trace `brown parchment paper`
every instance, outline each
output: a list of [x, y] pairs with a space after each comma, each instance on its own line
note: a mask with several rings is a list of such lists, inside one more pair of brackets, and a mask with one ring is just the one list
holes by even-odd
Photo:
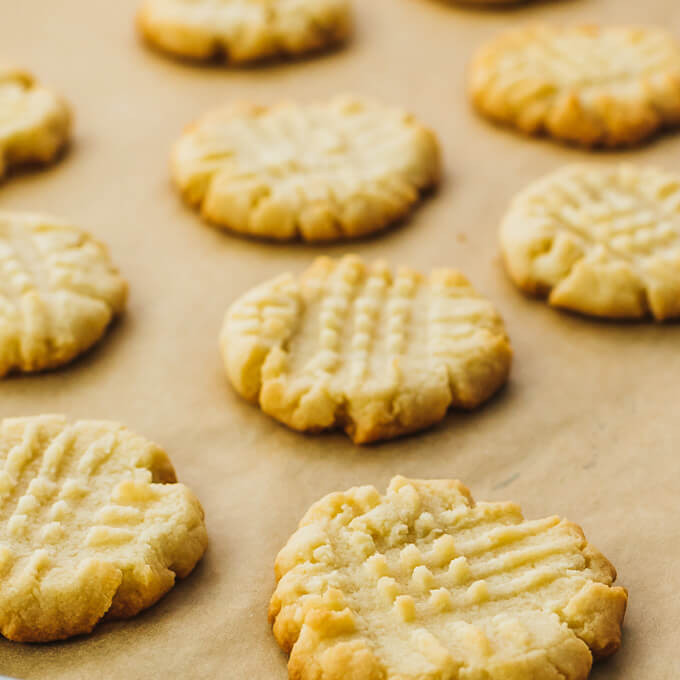
[[[356, 0], [357, 32], [349, 47], [316, 59], [252, 69], [203, 68], [170, 61], [140, 45], [132, 25], [137, 0], [1, 0], [0, 53], [28, 69], [69, 98], [77, 115], [74, 146], [62, 162], [48, 170], [16, 176], [0, 186], [0, 209], [44, 210], [71, 219], [106, 241], [131, 287], [129, 311], [100, 346], [69, 368], [41, 376], [0, 381], [0, 417], [61, 411], [74, 418], [113, 418], [166, 447], [181, 477], [204, 502], [211, 545], [200, 567], [158, 604], [132, 621], [102, 624], [91, 636], [41, 647], [0, 641], [0, 673], [24, 679], [159, 678], [287, 679], [286, 662], [270, 632], [265, 613], [273, 585], [273, 560], [308, 506], [324, 493], [370, 482], [383, 489], [392, 475], [461, 478], [479, 499], [516, 500], [530, 518], [559, 513], [584, 526], [588, 538], [610, 558], [631, 595], [622, 651], [593, 670], [593, 679], [667, 680], [680, 677], [680, 509], [680, 325], [599, 323], [552, 310], [519, 294], [505, 276], [498, 255], [496, 227], [511, 196], [534, 177], [588, 154], [496, 129], [472, 114], [465, 96], [465, 65], [474, 47], [502, 29], [526, 21], [660, 23], [680, 34], [680, 5], [674, 0], [552, 0], [509, 10], [484, 11], [431, 0]], [[236, 396], [225, 380], [216, 338], [227, 304], [249, 287], [284, 270], [302, 270], [317, 253], [340, 255], [348, 249], [425, 269], [438, 265], [457, 266], [498, 305], [506, 320], [516, 353], [511, 382], [489, 405], [470, 415], [452, 414], [438, 427], [417, 436], [369, 448], [356, 448], [341, 434], [305, 437], [285, 429]], [[348, 246], [316, 247], [251, 242], [208, 228], [181, 203], [168, 182], [168, 148], [186, 124], [213, 105], [238, 97], [266, 103], [282, 97], [321, 98], [338, 91], [360, 91], [409, 108], [439, 133], [447, 172], [441, 189], [403, 225], [376, 238]], [[680, 170], [679, 134], [626, 154], [596, 154], [598, 160], [634, 159]]]

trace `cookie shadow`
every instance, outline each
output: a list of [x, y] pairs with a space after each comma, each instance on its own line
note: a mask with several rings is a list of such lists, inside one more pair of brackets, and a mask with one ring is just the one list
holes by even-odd
[[59, 170], [68, 166], [68, 162], [74, 157], [73, 153], [76, 142], [72, 140], [68, 140], [59, 150], [51, 160], [45, 162], [36, 160], [26, 161], [16, 164], [9, 163], [5, 173], [0, 180], [0, 187], [2, 187], [7, 183], [16, 183], [27, 182], [40, 179], [45, 175], [51, 172], [55, 173]]
[[[611, 678], [624, 678], [629, 677], [631, 667], [635, 665], [633, 659], [645, 655], [642, 649], [643, 641], [643, 633], [624, 621], [621, 648], [613, 655], [599, 660], [595, 660], [589, 678], [593, 680], [607, 680]], [[669, 661], [669, 668], [673, 662]], [[652, 634], [647, 631], [647, 635]]]
[[[318, 456], [319, 450], [330, 449], [329, 457], [337, 456], [344, 460], [348, 454], [363, 458], [375, 455], [386, 455], [393, 456], [396, 448], [403, 449], [418, 439], [419, 448], [413, 450], [414, 455], [421, 456], [421, 447], [427, 447], [429, 438], [438, 440], [443, 433], [453, 433], [457, 427], [472, 427], [479, 419], [491, 417], [502, 409], [508, 407], [507, 401], [515, 397], [516, 388], [511, 378], [485, 402], [472, 410], [450, 408], [442, 420], [428, 427], [387, 439], [358, 444], [353, 442], [341, 426], [317, 432], [301, 432], [293, 431], [277, 421], [272, 422], [290, 433], [292, 437], [302, 438], [306, 446], [294, 448], [303, 455], [309, 455], [308, 449], [314, 449], [314, 455]], [[338, 453], [332, 453], [336, 448]]]
[[613, 329], [620, 328], [657, 329], [680, 327], [680, 317], [661, 320], [656, 320], [649, 313], [646, 317], [634, 318], [623, 318], [596, 316], [570, 309], [549, 305], [546, 296], [536, 295], [517, 289], [512, 282], [508, 280], [508, 286], [515, 289], [515, 293], [519, 295], [521, 300], [529, 305], [533, 314], [543, 310], [560, 318], [573, 322], [578, 325], [598, 326], [602, 328], [609, 328]]
[[233, 245], [242, 244], [245, 249], [254, 251], [265, 247], [275, 249], [281, 254], [316, 253], [323, 249], [328, 256], [337, 256], [351, 252], [356, 248], [383, 240], [394, 238], [403, 233], [417, 221], [421, 212], [425, 212], [442, 188], [438, 187], [422, 191], [416, 204], [404, 215], [398, 218], [376, 231], [356, 237], [348, 237], [324, 241], [320, 240], [307, 241], [298, 235], [294, 238], [283, 240], [234, 231], [219, 224], [204, 219], [188, 206], [184, 206], [187, 214], [192, 216], [207, 231], [219, 234], [225, 241]]
[[512, 373], [508, 380], [487, 400], [473, 409], [450, 408], [442, 420], [426, 430], [409, 434], [407, 438], [415, 436], [440, 436], [444, 433], [455, 433], [456, 428], [466, 427], [464, 428], [474, 427], [480, 420], [492, 417], [503, 409], [510, 408], [509, 404], [514, 400], [518, 393], [518, 389], [512, 378]]
[[285, 54], [271, 55], [243, 63], [234, 63], [230, 61], [226, 47], [220, 46], [210, 58], [200, 58], [177, 54], [166, 50], [140, 35], [138, 42], [142, 49], [153, 56], [161, 63], [171, 63], [181, 68], [194, 71], [199, 70], [214, 74], [247, 74], [251, 77], [259, 72], [270, 73], [292, 67], [298, 67], [302, 64], [328, 61], [345, 51], [351, 46], [353, 41], [349, 38], [299, 54]]
[[595, 145], [584, 145], [566, 140], [554, 138], [546, 130], [533, 133], [525, 133], [515, 128], [512, 124], [490, 118], [477, 110], [473, 105], [472, 110], [475, 116], [483, 125], [502, 136], [508, 135], [518, 140], [521, 144], [532, 143], [547, 150], [551, 149], [564, 152], [570, 155], [579, 156], [582, 162], [592, 162], [592, 160], [622, 160], [622, 156], [655, 149], [663, 144], [667, 144], [674, 137], [680, 137], [680, 126], [665, 126], [658, 129], [645, 138], [617, 146]]
[[485, 14], [510, 14], [516, 12], [521, 12], [531, 8], [546, 6], [567, 5], [579, 3], [583, 3], [585, 0], [517, 0], [514, 2], [501, 2], [490, 0], [429, 0], [434, 4], [464, 12], [476, 11]]

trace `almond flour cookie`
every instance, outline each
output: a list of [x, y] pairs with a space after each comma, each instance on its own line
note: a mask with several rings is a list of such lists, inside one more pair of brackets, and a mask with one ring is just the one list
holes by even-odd
[[65, 144], [69, 136], [71, 117], [68, 107], [62, 99], [49, 90], [38, 85], [29, 73], [0, 64], [0, 178], [4, 176], [10, 168], [31, 163], [47, 163], [52, 161]]
[[516, 197], [502, 223], [500, 232], [501, 246], [508, 271], [518, 286], [527, 292], [546, 297], [551, 305], [599, 317], [620, 318], [640, 318], [648, 316], [661, 320], [680, 316], [680, 174], [630, 165], [573, 165], [561, 169], [530, 185]]
[[272, 598], [269, 613], [277, 642], [290, 654], [289, 673], [294, 680], [500, 680], [583, 680], [588, 677], [593, 658], [608, 656], [619, 648], [627, 597], [625, 589], [611, 586], [617, 575], [611, 563], [587, 542], [579, 526], [556, 517], [527, 521], [514, 503], [475, 503], [466, 487], [454, 480], [410, 480], [396, 476], [383, 497], [373, 486], [355, 487], [343, 493], [332, 493], [313, 505], [276, 559], [277, 588]]
[[245, 104], [226, 107], [208, 114], [188, 129], [173, 149], [172, 170], [175, 181], [187, 202], [199, 209], [205, 219], [219, 226], [248, 235], [281, 240], [300, 238], [310, 241], [325, 241], [362, 236], [380, 230], [406, 214], [417, 201], [421, 192], [437, 182], [440, 170], [439, 148], [435, 136], [406, 113], [363, 99], [345, 96], [327, 102], [304, 105], [285, 103], [269, 108]]
[[559, 140], [585, 146], [622, 147], [640, 142], [662, 128], [680, 124], [680, 46], [670, 35], [657, 28], [593, 27], [564, 28], [539, 25], [516, 29], [502, 35], [483, 47], [472, 63], [470, 83], [471, 96], [478, 111], [496, 121], [511, 125], [526, 133], [545, 133]]
[[61, 416], [4, 419], [0, 424], [0, 633], [8, 639], [24, 642], [45, 642], [90, 632], [101, 619], [129, 618], [153, 604], [174, 586], [176, 577], [187, 577], [206, 549], [207, 537], [200, 503], [188, 488], [176, 482], [175, 471], [163, 450], [116, 423], [104, 421], [78, 421], [71, 423]]
[[60, 366], [72, 360], [99, 340], [114, 317], [122, 312], [126, 301], [127, 285], [110, 262], [106, 248], [83, 231], [51, 217], [29, 214], [0, 212], [0, 378], [12, 371], [31, 372]]
[[331, 46], [346, 40], [351, 30], [351, 12], [348, 0], [145, 0], [138, 15], [139, 27], [148, 42], [161, 50], [180, 57], [204, 60], [220, 57], [231, 63], [245, 63], [280, 55], [299, 55]]
[[221, 336], [221, 346], [227, 373], [236, 390], [247, 399], [259, 403], [262, 410], [295, 430], [310, 432], [342, 427], [356, 444], [391, 438], [428, 427], [443, 418], [450, 407], [472, 409], [488, 399], [507, 380], [512, 354], [502, 321], [492, 305], [476, 293], [465, 278], [455, 270], [440, 269], [425, 277], [405, 267], [394, 272], [383, 262], [366, 264], [357, 256], [347, 256], [337, 262], [322, 256], [299, 278], [286, 273], [257, 287], [236, 301], [227, 313]]

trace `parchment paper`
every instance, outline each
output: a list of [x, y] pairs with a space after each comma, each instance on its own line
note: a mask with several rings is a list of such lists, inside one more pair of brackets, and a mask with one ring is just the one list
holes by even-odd
[[[72, 417], [115, 419], [166, 447], [181, 477], [204, 503], [211, 545], [200, 567], [158, 604], [135, 620], [100, 625], [94, 634], [65, 643], [31, 647], [0, 640], [0, 672], [23, 679], [162, 678], [287, 679], [286, 659], [276, 645], [266, 620], [275, 557], [308, 506], [325, 493], [369, 482], [383, 489], [393, 474], [461, 478], [479, 500], [517, 500], [530, 518], [558, 513], [584, 526], [588, 538], [613, 561], [631, 595], [622, 651], [593, 670], [593, 679], [667, 680], [680, 677], [680, 606], [679, 417], [680, 325], [600, 323], [559, 312], [519, 294], [505, 276], [498, 255], [496, 228], [511, 196], [534, 177], [588, 154], [496, 129], [470, 112], [465, 93], [465, 65], [474, 47], [502, 29], [526, 21], [660, 23], [680, 34], [680, 6], [673, 0], [553, 0], [511, 10], [483, 11], [430, 0], [356, 0], [357, 34], [349, 47], [316, 59], [252, 69], [200, 68], [168, 60], [141, 46], [132, 27], [136, 0], [1, 0], [0, 41], [2, 56], [30, 69], [70, 99], [77, 116], [75, 143], [64, 161], [48, 170], [16, 176], [0, 186], [0, 208], [39, 210], [70, 218], [106, 241], [132, 289], [128, 313], [99, 347], [67, 369], [35, 377], [14, 378], [0, 382], [0, 417], [62, 411]], [[167, 152], [184, 125], [212, 106], [237, 97], [267, 103], [282, 97], [318, 98], [340, 91], [362, 92], [410, 109], [440, 134], [447, 174], [440, 191], [400, 227], [348, 249], [427, 270], [436, 265], [457, 266], [498, 305], [506, 320], [516, 353], [511, 382], [492, 402], [472, 415], [451, 414], [439, 427], [417, 436], [369, 448], [356, 448], [341, 434], [307, 437], [289, 431], [237, 397], [226, 382], [217, 347], [217, 336], [227, 304], [249, 287], [284, 270], [302, 270], [316, 254], [341, 255], [349, 246], [263, 245], [208, 228], [180, 202], [168, 180]], [[627, 158], [680, 170], [678, 134], [626, 154], [596, 154], [600, 161]]]

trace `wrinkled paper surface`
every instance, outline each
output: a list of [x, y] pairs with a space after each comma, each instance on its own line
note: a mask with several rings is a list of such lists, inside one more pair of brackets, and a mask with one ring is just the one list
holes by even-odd
[[[680, 325], [600, 323], [557, 311], [521, 295], [505, 277], [498, 254], [497, 227], [510, 198], [530, 180], [567, 162], [634, 160], [680, 171], [680, 135], [664, 137], [634, 152], [589, 154], [499, 130], [473, 114], [466, 99], [464, 69], [474, 47], [503, 29], [526, 21], [660, 23], [680, 34], [680, 8], [674, 0], [549, 0], [509, 10], [479, 10], [431, 0], [356, 0], [357, 32], [349, 47], [311, 60], [248, 69], [200, 68], [166, 59], [140, 45], [134, 29], [135, 1], [3, 0], [0, 28], [1, 57], [25, 67], [69, 99], [76, 113], [75, 142], [64, 160], [50, 169], [11, 178], [0, 186], [0, 208], [44, 211], [71, 219], [106, 242], [130, 285], [129, 310], [102, 344], [67, 370], [0, 381], [0, 417], [60, 411], [74, 418], [113, 418], [167, 448], [182, 481], [193, 487], [205, 507], [211, 546], [195, 573], [150, 610], [131, 621], [102, 624], [89, 636], [51, 645], [22, 645], [0, 640], [0, 673], [24, 679], [159, 678], [287, 680], [286, 660], [272, 637], [265, 614], [274, 583], [272, 562], [308, 506], [325, 493], [371, 482], [383, 490], [392, 475], [461, 478], [479, 500], [515, 500], [530, 518], [560, 513], [583, 526], [590, 541], [609, 557], [630, 594], [622, 651], [593, 670], [594, 680], [633, 679], [663, 680], [679, 677], [680, 486]], [[517, 354], [509, 386], [485, 407], [472, 414], [451, 414], [440, 426], [417, 436], [369, 448], [355, 448], [344, 435], [306, 436], [292, 433], [237, 397], [226, 382], [217, 347], [218, 333], [227, 304], [253, 285], [286, 270], [301, 271], [317, 254], [339, 255], [349, 250], [426, 270], [439, 265], [459, 267], [500, 308]], [[273, 245], [246, 240], [207, 227], [179, 200], [170, 183], [167, 162], [170, 147], [185, 125], [210, 107], [241, 97], [265, 103], [284, 97], [320, 98], [342, 91], [362, 92], [410, 109], [440, 134], [447, 174], [441, 187], [409, 220], [383, 235], [348, 246]]]

